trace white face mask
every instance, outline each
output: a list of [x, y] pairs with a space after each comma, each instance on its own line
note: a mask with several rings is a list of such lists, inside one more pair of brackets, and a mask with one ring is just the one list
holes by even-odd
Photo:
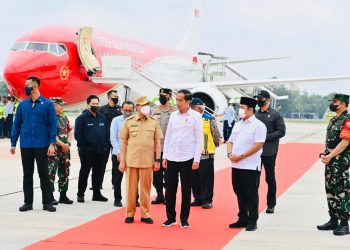
[[244, 119], [246, 117], [246, 113], [244, 109], [240, 108], [239, 109], [238, 114], [241, 119]]
[[142, 106], [140, 111], [142, 111], [140, 112], [146, 116], [149, 115], [150, 111], [150, 106], [148, 105], [146, 106]]

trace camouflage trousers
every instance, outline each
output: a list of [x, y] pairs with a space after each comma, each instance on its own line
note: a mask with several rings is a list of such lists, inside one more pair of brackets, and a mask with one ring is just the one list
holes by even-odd
[[54, 155], [48, 157], [48, 172], [50, 180], [50, 184], [52, 192], [56, 191], [54, 185], [55, 181], [56, 173], [58, 174], [58, 182], [59, 192], [67, 192], [68, 188], [69, 177], [70, 169], [70, 153], [64, 153], [61, 151], [56, 151]]
[[329, 212], [330, 217], [335, 217], [341, 220], [350, 220], [350, 181], [349, 166], [344, 166], [336, 162], [331, 162], [326, 166], [325, 173], [325, 187], [327, 196], [327, 200]]

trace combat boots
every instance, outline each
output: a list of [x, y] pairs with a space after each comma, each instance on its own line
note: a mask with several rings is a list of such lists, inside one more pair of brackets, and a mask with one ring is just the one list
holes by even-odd
[[58, 203], [56, 199], [54, 197], [53, 193], [51, 193], [51, 204], [54, 205], [58, 205]]
[[340, 224], [333, 232], [334, 235], [342, 236], [343, 235], [349, 234], [349, 228], [348, 221], [346, 220], [341, 220]]
[[317, 228], [319, 230], [335, 230], [339, 225], [338, 219], [334, 217], [332, 217], [328, 222], [322, 225], [318, 225]]
[[62, 192], [61, 191], [60, 196], [58, 203], [67, 204], [73, 204], [73, 201], [69, 199], [66, 195], [66, 192]]

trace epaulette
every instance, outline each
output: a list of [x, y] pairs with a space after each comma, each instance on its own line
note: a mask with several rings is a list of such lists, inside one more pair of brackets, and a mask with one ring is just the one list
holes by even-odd
[[149, 117], [157, 121], [159, 120], [155, 117], [151, 115], [149, 115]]
[[131, 116], [125, 119], [125, 121], [127, 121], [132, 119], [136, 116], [134, 115]]

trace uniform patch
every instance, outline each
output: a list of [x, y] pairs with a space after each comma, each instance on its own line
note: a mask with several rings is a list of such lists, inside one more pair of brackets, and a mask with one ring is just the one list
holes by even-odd
[[131, 124], [131, 127], [138, 127], [138, 124]]

